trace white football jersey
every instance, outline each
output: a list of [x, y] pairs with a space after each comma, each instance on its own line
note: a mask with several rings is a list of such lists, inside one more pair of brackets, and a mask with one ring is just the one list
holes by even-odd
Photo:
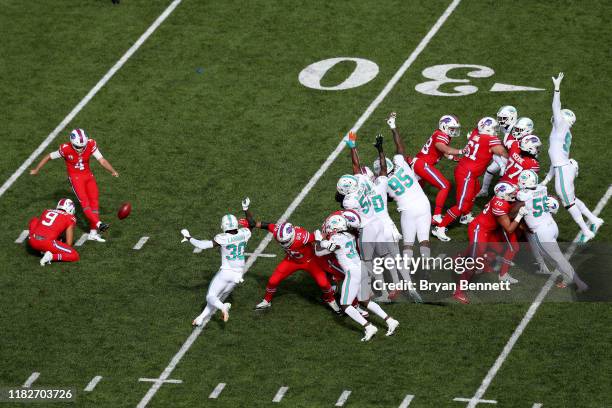
[[529, 228], [534, 231], [541, 225], [549, 224], [551, 221], [554, 222], [552, 215], [546, 205], [547, 197], [547, 188], [544, 186], [538, 186], [532, 190], [522, 190], [517, 193], [517, 200], [524, 202], [529, 212], [525, 215], [524, 220]]
[[398, 211], [403, 211], [414, 205], [415, 202], [424, 200], [428, 202], [428, 199], [421, 187], [415, 174], [402, 155], [394, 155], [393, 162], [395, 167], [393, 173], [388, 177], [387, 186], [387, 192], [397, 203]]
[[334, 252], [334, 253], [344, 271], [348, 271], [356, 267], [361, 267], [361, 262], [359, 254], [357, 250], [357, 244], [354, 236], [347, 232], [342, 232], [332, 235], [329, 240], [338, 247]]
[[244, 255], [247, 243], [251, 236], [251, 231], [247, 228], [240, 228], [236, 234], [224, 233], [217, 234], [214, 238], [214, 241], [220, 245], [221, 261], [222, 259], [221, 269], [229, 269], [243, 273], [245, 262], [245, 255]]
[[572, 138], [569, 124], [564, 119], [561, 110], [561, 105], [559, 92], [555, 92], [553, 99], [553, 120], [549, 143], [549, 148], [548, 152], [550, 157], [551, 165], [556, 167], [565, 165], [569, 163], [570, 149]]
[[360, 183], [360, 187], [358, 191], [352, 194], [345, 196], [342, 204], [343, 208], [354, 210], [359, 215], [361, 222], [361, 226], [362, 228], [377, 218], [375, 212], [374, 205], [368, 191]]

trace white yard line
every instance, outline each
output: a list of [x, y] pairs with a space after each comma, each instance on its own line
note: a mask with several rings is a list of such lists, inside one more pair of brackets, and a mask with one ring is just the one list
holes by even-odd
[[78, 247], [81, 246], [87, 241], [89, 233], [84, 233], [84, 234], [83, 233], [79, 239], [78, 239], [74, 245]]
[[219, 383], [213, 390], [209, 396], [209, 399], [217, 399], [225, 387], [226, 385], [226, 383]]
[[166, 379], [162, 380], [158, 378], [139, 378], [139, 381], [142, 382], [164, 383], [180, 384], [184, 381], [181, 380], [175, 379]]
[[174, 0], [154, 22], [123, 55], [96, 84], [86, 95], [59, 124], [32, 153], [12, 175], [8, 178], [0, 188], [0, 197], [2, 197], [6, 192], [23, 173], [32, 165], [34, 161], [54, 140], [58, 135], [77, 115], [106, 84], [114, 75], [133, 55], [174, 10], [180, 4], [182, 0]]
[[[474, 399], [459, 397], [455, 398], [454, 397], [453, 401], [460, 402], [470, 402]], [[496, 400], [492, 400], [480, 399], [476, 402], [479, 403], [494, 404], [498, 404]]]
[[272, 402], [278, 403], [279, 401], [280, 403], [286, 393], [288, 391], [289, 387], [283, 386], [281, 387], [280, 387], [273, 399]]
[[336, 403], [335, 406], [338, 407], [344, 406], [344, 405], [348, 399], [351, 393], [351, 391], [349, 390], [344, 390], [341, 394]]
[[414, 398], [414, 395], [407, 394], [405, 397], [402, 401], [398, 408], [408, 408]]
[[19, 244], [23, 243], [28, 236], [29, 234], [29, 230], [23, 230], [15, 241], [15, 243]]
[[[458, 5], [461, 0], [453, 0], [408, 58], [402, 65], [353, 126], [350, 130], [357, 132], [397, 83], [403, 75], [429, 43]], [[300, 192], [279, 219], [279, 223], [286, 221], [301, 203], [310, 191], [342, 151], [345, 145], [345, 141], [340, 141], [336, 148], [329, 156]], [[161, 380], [168, 378], [182, 358], [199, 336], [208, 321], [206, 320], [203, 325], [194, 329], [159, 377]], [[265, 249], [272, 239], [272, 234], [267, 234], [257, 247], [253, 254], [247, 260], [245, 267], [245, 274], [257, 258]], [[154, 383], [139, 403], [136, 408], [144, 408], [163, 384], [161, 383]]]
[[134, 245], [133, 249], [136, 250], [140, 250], [149, 239], [149, 237], [148, 236], [144, 236], [139, 239], [139, 241]]
[[257, 254], [253, 253], [245, 252], [245, 255], [250, 256], [254, 256], [268, 258], [273, 258], [277, 256], [276, 254], [271, 254], [263, 253]]
[[[533, 302], [530, 306], [527, 312], [515, 330], [495, 362], [488, 372], [474, 395], [469, 401], [467, 408], [474, 408], [478, 404], [505, 361], [528, 324], [534, 316], [538, 309], [557, 279], [558, 274], [552, 274], [546, 282]], [[603, 209], [612, 196], [612, 186], [611, 184], [593, 211], [597, 217]], [[566, 252], [565, 255], [568, 260], [572, 257], [576, 249], [581, 234], [579, 233], [574, 240]]]
[[532, 408], [542, 408], [543, 406], [543, 404], [541, 403], [534, 403], [532, 406]]
[[40, 374], [39, 372], [33, 372], [24, 383], [22, 386], [22, 387], [26, 388], [30, 388], [32, 385], [38, 378]]
[[93, 377], [84, 389], [85, 392], [89, 392], [93, 391], [99, 382], [103, 377], [98, 375]]

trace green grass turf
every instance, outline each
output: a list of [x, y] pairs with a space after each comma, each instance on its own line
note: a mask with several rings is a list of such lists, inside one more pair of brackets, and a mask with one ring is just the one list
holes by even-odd
[[[250, 195], [255, 213], [272, 221], [283, 212], [337, 144], [339, 137], [355, 122], [441, 14], [449, 3], [361, 2], [184, 2], [68, 127], [85, 127], [122, 176], [115, 180], [94, 164], [100, 187], [103, 218], [113, 221], [109, 242], [81, 247], [81, 263], [40, 268], [35, 257], [13, 242], [29, 218], [69, 193], [63, 163], [51, 162], [36, 179], [24, 174], [1, 199], [0, 272], [0, 385], [20, 385], [34, 370], [42, 373], [36, 384], [84, 387], [95, 374], [105, 376], [94, 392], [78, 395], [78, 406], [135, 406], [151, 384], [136, 381], [141, 377], [157, 377], [190, 333], [189, 321], [197, 314], [219, 258], [213, 251], [193, 256], [189, 247], [178, 245], [178, 229], [188, 226], [197, 237], [209, 237], [216, 233], [221, 213], [240, 211], [240, 198]], [[268, 406], [280, 385], [290, 386], [284, 404], [308, 407], [333, 405], [343, 389], [353, 390], [347, 406], [397, 406], [405, 394], [416, 394], [412, 407], [460, 406], [452, 397], [471, 397], [525, 312], [528, 304], [491, 304], [466, 307], [398, 304], [388, 308], [403, 324], [397, 337], [359, 344], [360, 333], [348, 320], [334, 318], [318, 303], [318, 288], [303, 274], [297, 274], [282, 284], [272, 310], [262, 315], [251, 312], [277, 259], [260, 258], [233, 296], [232, 322], [224, 326], [215, 317], [172, 375], [185, 383], [164, 385], [150, 406]], [[440, 115], [451, 111], [460, 117], [465, 130], [503, 104], [512, 104], [535, 120], [538, 135], [548, 139], [551, 92], [501, 94], [487, 91], [494, 82], [550, 88], [550, 75], [565, 70], [562, 101], [578, 115], [572, 154], [582, 164], [576, 192], [592, 208], [608, 187], [609, 162], [600, 158], [611, 119], [601, 113], [602, 101], [609, 100], [608, 55], [610, 6], [605, 2], [513, 3], [512, 13], [490, 1], [463, 2], [359, 133], [367, 139], [383, 128], [384, 115], [394, 109], [409, 150], [415, 153], [433, 130]], [[4, 2], [0, 25], [3, 34], [1, 71], [3, 80], [0, 108], [7, 115], [0, 139], [2, 180], [8, 177], [162, 11], [168, 2], [125, 1], [117, 8], [106, 2]], [[600, 349], [610, 305], [605, 303], [544, 304], [484, 397], [498, 400], [501, 407], [531, 406], [534, 401], [557, 407], [598, 407], [609, 403], [603, 381], [611, 365]], [[377, 62], [380, 74], [366, 86], [330, 93], [304, 88], [297, 80], [298, 73], [311, 62], [338, 56], [356, 56]], [[422, 95], [414, 90], [425, 67], [448, 63], [481, 64], [495, 69], [495, 77], [471, 80], [481, 91], [467, 97], [447, 98]], [[290, 218], [313, 229], [334, 206], [333, 187], [338, 176], [350, 169], [345, 151]], [[572, 240], [577, 228], [563, 209], [557, 217], [563, 240]], [[113, 220], [113, 213], [122, 201], [132, 201], [135, 213], [123, 222]], [[332, 70], [323, 84], [334, 85], [350, 71], [350, 63]], [[206, 398], [218, 381], [229, 384], [216, 402]], [[140, 252], [130, 249], [143, 234], [152, 237]], [[465, 240], [465, 226], [450, 230], [455, 240]], [[611, 229], [604, 227], [596, 240], [609, 243]], [[370, 163], [375, 151], [362, 147], [362, 157]], [[253, 250], [264, 233], [256, 232], [249, 248]], [[452, 162], [440, 165], [450, 179]], [[281, 254], [274, 243], [265, 252]], [[87, 228], [80, 212], [80, 229]], [[609, 219], [610, 207], [601, 214]]]

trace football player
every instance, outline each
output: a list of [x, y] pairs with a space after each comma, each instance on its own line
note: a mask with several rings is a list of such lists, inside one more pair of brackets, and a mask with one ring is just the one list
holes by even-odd
[[449, 146], [451, 138], [459, 137], [461, 126], [458, 119], [453, 115], [444, 115], [439, 119], [438, 127], [426, 142], [422, 148], [413, 159], [411, 163], [413, 171], [424, 181], [433, 186], [439, 190], [436, 196], [433, 217], [434, 222], [438, 223], [442, 221], [442, 213], [446, 199], [450, 191], [451, 186], [449, 181], [445, 177], [435, 166], [440, 160], [444, 156], [451, 159], [458, 158], [462, 154], [461, 150]]
[[320, 257], [331, 253], [335, 255], [345, 274], [345, 278], [342, 284], [340, 303], [342, 308], [347, 315], [363, 327], [365, 334], [361, 341], [369, 341], [379, 330], [351, 305], [356, 297], [361, 305], [386, 321], [388, 328], [386, 335], [389, 336], [393, 334], [399, 325], [398, 321], [389, 316], [377, 303], [371, 300], [371, 289], [368, 274], [362, 264], [357, 248], [357, 244], [353, 235], [348, 232], [348, 227], [345, 218], [339, 215], [332, 215], [327, 219], [325, 229], [329, 235], [327, 239], [323, 239], [321, 232], [317, 230], [315, 233], [316, 237], [316, 252]]
[[[404, 256], [413, 257], [415, 239], [419, 240], [419, 252], [422, 257], [429, 258], [431, 254], [430, 249], [429, 236], [432, 218], [430, 202], [417, 181], [417, 177], [405, 159], [405, 146], [396, 125], [396, 113], [391, 113], [387, 119], [387, 124], [391, 130], [396, 148], [396, 153], [393, 157], [393, 163], [386, 169], [388, 173], [387, 192], [397, 203], [397, 208], [401, 215], [401, 225], [404, 247]], [[374, 165], [375, 173], [384, 175], [383, 161], [379, 159]]]
[[531, 170], [537, 173], [540, 169], [537, 158], [539, 151], [539, 149], [542, 144], [538, 136], [534, 135], [528, 135], [520, 139], [520, 142], [513, 144], [509, 149], [509, 156], [504, 173], [499, 182], [506, 182], [515, 185], [517, 185], [520, 173], [524, 170]]
[[[74, 262], [79, 260], [79, 253], [72, 247], [74, 236], [74, 227], [76, 223], [75, 210], [74, 202], [67, 198], [63, 198], [58, 203], [55, 209], [48, 209], [43, 212], [40, 217], [35, 217], [30, 221], [28, 243], [34, 249], [44, 253], [40, 261], [41, 266], [45, 266], [53, 261], [58, 262]], [[65, 241], [63, 242], [58, 238], [65, 233]]]
[[318, 260], [314, 252], [314, 236], [303, 227], [295, 226], [288, 222], [278, 223], [273, 223], [261, 221], [256, 221], [252, 213], [248, 210], [245, 224], [252, 228], [259, 228], [270, 232], [286, 253], [285, 257], [275, 268], [266, 285], [266, 292], [262, 301], [255, 306], [255, 310], [263, 310], [271, 307], [273, 298], [281, 282], [289, 276], [299, 270], [304, 270], [313, 278], [322, 291], [322, 298], [336, 314], [341, 312], [335, 300], [333, 291], [324, 268], [324, 263]]
[[[506, 105], [501, 107], [498, 111], [496, 116], [500, 127], [500, 131], [504, 133], [503, 142], [507, 149], [509, 149], [507, 143], [512, 143], [513, 138], [510, 133], [517, 120], [518, 114], [516, 108], [510, 105]], [[505, 169], [507, 165], [507, 160], [503, 157], [498, 155], [494, 155], [492, 160], [487, 169], [483, 177], [483, 182], [482, 187], [476, 197], [487, 197], [488, 195], [489, 188], [495, 175], [498, 174], [503, 175]]]
[[464, 224], [472, 221], [471, 211], [477, 193], [480, 189], [479, 178], [485, 171], [494, 154], [507, 158], [507, 152], [497, 137], [498, 127], [498, 122], [490, 117], [484, 117], [478, 123], [477, 129], [470, 134], [467, 145], [464, 151], [464, 155], [459, 161], [455, 169], [454, 174], [456, 189], [456, 204], [448, 210], [442, 221], [432, 229], [432, 234], [442, 241], [451, 241], [446, 234], [447, 226], [459, 217], [465, 215]]
[[94, 176], [90, 168], [90, 160], [92, 156], [114, 177], [119, 177], [118, 173], [112, 166], [108, 160], [103, 157], [94, 139], [89, 139], [87, 135], [83, 129], [73, 129], [70, 135], [68, 143], [61, 144], [57, 151], [52, 152], [43, 157], [36, 167], [30, 171], [30, 175], [37, 175], [42, 168], [48, 161], [63, 158], [67, 169], [69, 182], [82, 207], [84, 213], [89, 222], [90, 228], [88, 239], [100, 242], [106, 242], [97, 231], [103, 232], [108, 229], [109, 225], [100, 221], [99, 212], [99, 196], [98, 187]]
[[[203, 311], [192, 321], [192, 325], [199, 326], [211, 318], [215, 311], [221, 310], [224, 323], [228, 321], [231, 304], [222, 302], [232, 291], [236, 284], [242, 280], [245, 264], [245, 252], [246, 246], [251, 236], [251, 231], [247, 228], [241, 228], [236, 217], [231, 214], [225, 214], [221, 220], [221, 228], [223, 232], [218, 234], [211, 240], [200, 240], [193, 238], [187, 229], [180, 230], [183, 237], [181, 243], [187, 241], [197, 248], [204, 249], [219, 248], [221, 256], [221, 267], [210, 282], [206, 298], [206, 305]], [[250, 202], [248, 197], [242, 201], [243, 210], [247, 213]]]
[[[561, 109], [560, 92], [560, 87], [564, 74], [560, 72], [557, 78], [553, 77], [554, 91], [552, 106], [553, 113], [552, 122], [553, 127], [550, 136], [550, 144], [548, 152], [550, 157], [551, 167], [546, 178], [542, 181], [542, 185], [546, 185], [554, 176], [555, 180], [555, 189], [563, 204], [580, 228], [583, 235], [582, 241], [586, 242], [594, 237], [596, 231], [603, 225], [604, 220], [594, 215], [581, 200], [575, 197], [574, 180], [577, 175], [577, 166], [573, 166], [570, 162], [570, 149], [572, 141], [571, 129], [576, 120], [575, 114], [570, 109]], [[583, 220], [583, 215], [587, 217], [591, 225], [591, 230]]]
[[559, 203], [554, 197], [548, 196], [546, 187], [538, 185], [538, 176], [533, 170], [524, 170], [519, 174], [518, 185], [520, 190], [517, 195], [517, 200], [523, 202], [525, 207], [528, 211], [524, 218], [526, 224], [529, 229], [527, 236], [537, 260], [543, 269], [547, 269], [542, 255], [547, 256], [562, 274], [562, 280], [556, 286], [563, 288], [572, 283], [576, 283], [579, 293], [589, 288], [578, 276], [559, 247], [557, 241], [559, 231], [552, 215], [556, 213], [559, 207]]

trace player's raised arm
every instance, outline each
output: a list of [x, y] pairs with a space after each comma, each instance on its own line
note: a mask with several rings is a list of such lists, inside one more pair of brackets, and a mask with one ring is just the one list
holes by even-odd
[[396, 127], [396, 113], [392, 112], [388, 117], [386, 121], [393, 135], [394, 142], [396, 146], [396, 152], [400, 155], [405, 156], [405, 146], [399, 132]]
[[346, 145], [348, 146], [351, 152], [352, 168], [354, 174], [360, 174], [361, 172], [360, 162], [357, 150], [357, 141], [356, 143], [357, 135], [354, 131], [350, 131], [347, 138], [345, 140]]
[[219, 245], [216, 241], [210, 240], [199, 240], [192, 237], [187, 229], [182, 229], [181, 232], [183, 238], [181, 241], [181, 243], [188, 241], [196, 248], [205, 249], [209, 249], [215, 247], [219, 247]]
[[376, 141], [374, 145], [377, 150], [379, 154], [380, 169], [380, 174], [383, 175], [387, 175], [388, 173], [387, 165], [383, 149], [383, 142], [384, 140], [382, 134], [378, 134], [376, 137]]
[[559, 124], [563, 119], [561, 108], [560, 93], [560, 85], [564, 76], [563, 72], [560, 72], [556, 78], [552, 76], [552, 80], [554, 85], [554, 90], [552, 106], [553, 114], [553, 120], [555, 125]]

